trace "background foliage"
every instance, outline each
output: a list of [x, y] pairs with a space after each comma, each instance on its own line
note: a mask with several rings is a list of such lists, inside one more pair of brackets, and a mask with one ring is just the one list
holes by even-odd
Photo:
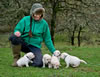
[[39, 3], [43, 4], [43, 5], [46, 10], [45, 17], [44, 17], [47, 21], [48, 22], [51, 29], [52, 40], [53, 40], [55, 36], [54, 33], [58, 33], [62, 34], [62, 33], [66, 34], [66, 41], [70, 43], [72, 45], [76, 45], [76, 43], [79, 47], [82, 43], [86, 44], [99, 45], [100, 43], [100, 10], [100, 0], [0, 0], [0, 33], [8, 32], [11, 33], [18, 22], [19, 20], [25, 16], [29, 15], [30, 9], [33, 3], [39, 2]]

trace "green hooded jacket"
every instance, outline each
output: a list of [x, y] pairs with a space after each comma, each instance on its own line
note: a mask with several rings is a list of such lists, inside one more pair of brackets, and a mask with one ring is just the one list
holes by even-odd
[[41, 48], [41, 44], [44, 40], [46, 47], [47, 45], [47, 47], [51, 52], [52, 54], [55, 50], [54, 46], [51, 39], [51, 37], [49, 27], [46, 21], [42, 18], [41, 20], [37, 21], [36, 22], [33, 18], [32, 21], [32, 29], [31, 27], [32, 35], [34, 36], [30, 37], [29, 35], [30, 27], [30, 16], [26, 16], [22, 18], [16, 26], [14, 30], [14, 33], [18, 31], [21, 33], [21, 36], [26, 43], [30, 45], [37, 46], [35, 47]]

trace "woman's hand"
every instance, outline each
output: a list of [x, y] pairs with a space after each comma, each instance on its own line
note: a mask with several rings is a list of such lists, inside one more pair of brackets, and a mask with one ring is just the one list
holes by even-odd
[[14, 36], [20, 37], [21, 35], [22, 34], [18, 31], [14, 33], [16, 35]]

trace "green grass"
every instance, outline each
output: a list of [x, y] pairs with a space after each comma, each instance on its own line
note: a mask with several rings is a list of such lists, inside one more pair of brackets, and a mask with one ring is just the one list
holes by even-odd
[[[74, 68], [70, 67], [69, 68], [65, 68], [65, 63], [62, 59], [61, 61], [61, 65], [63, 65], [58, 69], [57, 70], [53, 69], [46, 68], [30, 67], [29, 68], [25, 67], [21, 68], [17, 67], [12, 67], [11, 64], [13, 60], [12, 57], [11, 48], [0, 48], [0, 77], [100, 77], [100, 48], [98, 47], [77, 47], [67, 46], [66, 43], [60, 42], [56, 42], [55, 45], [56, 49], [60, 50], [62, 52], [67, 52], [72, 55], [74, 55], [80, 58], [85, 60], [88, 64], [86, 65], [82, 63], [80, 65], [78, 68]], [[50, 53], [51, 54], [45, 46], [42, 49], [43, 54], [48, 53]], [[23, 56], [23, 53], [22, 54]]]

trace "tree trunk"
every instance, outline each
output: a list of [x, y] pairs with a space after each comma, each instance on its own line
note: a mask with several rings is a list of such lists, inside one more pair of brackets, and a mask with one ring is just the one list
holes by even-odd
[[71, 45], [74, 46], [74, 35], [75, 31], [74, 30], [71, 38]]
[[56, 16], [57, 12], [56, 7], [57, 2], [55, 1], [51, 1], [52, 7], [52, 13], [51, 26], [51, 38], [54, 45], [54, 41], [55, 37], [54, 39], [55, 27]]
[[78, 45], [80, 48], [81, 40], [81, 35], [80, 37], [82, 28], [81, 26], [78, 33], [78, 38], [77, 36], [78, 41]]
[[55, 22], [52, 18], [51, 23], [51, 38], [54, 45], [54, 39], [55, 27]]
[[75, 45], [74, 41], [75, 37], [75, 33], [77, 26], [78, 25], [74, 25], [74, 30], [72, 32], [71, 41], [71, 45], [75, 46], [73, 45]]

